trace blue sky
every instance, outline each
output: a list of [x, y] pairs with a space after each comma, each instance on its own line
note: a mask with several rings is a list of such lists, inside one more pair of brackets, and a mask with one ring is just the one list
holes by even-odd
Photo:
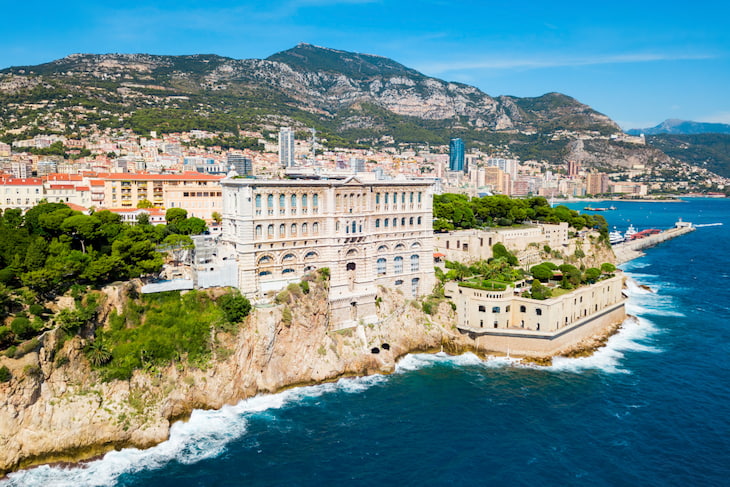
[[212, 53], [235, 58], [263, 58], [303, 42], [339, 49], [386, 56], [431, 76], [472, 84], [491, 95], [537, 96], [552, 91], [565, 93], [607, 115], [626, 128], [653, 126], [667, 118], [730, 123], [730, 3], [712, 0], [695, 3], [674, 1], [615, 2], [540, 2], [527, 0], [520, 2], [420, 0], [271, 0], [266, 2], [177, 0], [108, 2], [72, 1], [13, 2], [3, 7], [4, 20], [0, 37], [0, 68], [43, 63], [74, 53], [142, 52], [156, 54]]

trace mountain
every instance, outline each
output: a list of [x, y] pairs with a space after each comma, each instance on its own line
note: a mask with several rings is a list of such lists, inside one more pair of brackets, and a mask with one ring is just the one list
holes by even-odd
[[[447, 144], [450, 137], [462, 137], [469, 147], [494, 147], [525, 160], [532, 159], [561, 163], [570, 155], [587, 167], [606, 169], [653, 163], [671, 165], [671, 161], [657, 149], [623, 144], [608, 137], [621, 135], [620, 127], [608, 117], [564, 94], [550, 93], [529, 99], [510, 96], [492, 97], [474, 86], [432, 78], [388, 58], [301, 44], [263, 59], [235, 59], [209, 54], [169, 56], [142, 54], [76, 54], [42, 65], [13, 67], [0, 71], [0, 140], [7, 142], [47, 133], [60, 133], [72, 138], [107, 129], [130, 129], [140, 134], [177, 132], [195, 129], [207, 130], [221, 135], [229, 147], [257, 146], [257, 140], [238, 137], [239, 130], [258, 131], [266, 136], [289, 124], [300, 131], [314, 127], [325, 147], [363, 147], [400, 144]], [[209, 143], [221, 144], [221, 137]]]
[[670, 134], [683, 134], [687, 135], [696, 134], [714, 133], [723, 134], [730, 134], [730, 124], [716, 123], [708, 123], [689, 121], [674, 119], [669, 119], [654, 127], [642, 129], [631, 129], [626, 132], [630, 135], [638, 135], [643, 134], [647, 135]]
[[687, 164], [704, 168], [721, 176], [730, 178], [730, 133], [702, 133], [698, 134], [662, 134], [647, 136], [647, 144], [665, 153], [670, 156]]

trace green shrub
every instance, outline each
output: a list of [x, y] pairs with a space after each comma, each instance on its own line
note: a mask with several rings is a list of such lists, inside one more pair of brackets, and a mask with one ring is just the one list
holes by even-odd
[[246, 297], [236, 293], [229, 293], [218, 298], [217, 304], [221, 309], [227, 322], [232, 323], [238, 323], [247, 317], [251, 309], [251, 305], [249, 301]]
[[36, 338], [32, 339], [22, 343], [17, 347], [15, 351], [14, 358], [20, 358], [31, 352], [36, 351], [40, 346], [40, 341]]
[[287, 306], [282, 309], [282, 315], [281, 320], [284, 324], [288, 326], [291, 325], [292, 321], [292, 314], [291, 309]]
[[28, 337], [33, 335], [35, 331], [34, 331], [30, 321], [27, 317], [17, 316], [12, 321], [10, 327], [11, 329], [18, 339], [28, 338]]
[[41, 305], [36, 303], [29, 305], [29, 312], [34, 315], [36, 316], [40, 316], [46, 312], [45, 308]]
[[300, 283], [300, 287], [303, 293], [305, 294], [309, 294], [310, 290], [310, 286], [308, 281], [303, 281]]
[[12, 375], [10, 371], [7, 366], [1, 366], [0, 369], [0, 383], [6, 383], [10, 381], [12, 377]]

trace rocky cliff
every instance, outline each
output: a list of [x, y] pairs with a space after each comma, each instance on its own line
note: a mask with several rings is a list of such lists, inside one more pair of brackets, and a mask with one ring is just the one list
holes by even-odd
[[[334, 380], [341, 376], [393, 372], [397, 358], [412, 351], [437, 349], [453, 333], [450, 324], [454, 313], [448, 305], [440, 306], [443, 313], [433, 317], [425, 315], [397, 292], [381, 290], [381, 323], [339, 332], [330, 332], [327, 325], [326, 290], [314, 285], [309, 295], [294, 297], [284, 306], [256, 309], [237, 334], [218, 333], [215, 356], [201, 369], [180, 362], [163, 370], [137, 371], [131, 380], [102, 382], [98, 373], [91, 368], [83, 352], [85, 340], [78, 336], [58, 347], [59, 333], [46, 333], [37, 350], [17, 360], [1, 357], [0, 364], [9, 367], [14, 377], [7, 383], [0, 383], [0, 473], [40, 462], [73, 461], [124, 446], [148, 447], [167, 439], [171, 422], [187, 417], [194, 408], [218, 408], [261, 393], [273, 392], [292, 386]], [[105, 289], [107, 296], [102, 317], [114, 307], [122, 307], [129, 284]], [[284, 308], [291, 309], [292, 321], [281, 320]], [[371, 353], [376, 346], [379, 353]]]

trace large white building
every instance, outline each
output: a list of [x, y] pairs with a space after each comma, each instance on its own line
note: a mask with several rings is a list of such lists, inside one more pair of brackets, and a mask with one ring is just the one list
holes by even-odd
[[330, 324], [337, 329], [376, 320], [375, 300], [379, 285], [401, 290], [405, 295], [414, 297], [431, 293], [434, 283], [432, 213], [432, 180], [381, 180], [363, 181], [351, 176], [347, 179], [307, 180], [302, 179], [266, 180], [227, 178], [222, 181], [223, 201], [222, 258], [237, 261], [239, 290], [250, 296], [262, 296], [299, 280], [306, 274], [320, 268], [330, 268]]

